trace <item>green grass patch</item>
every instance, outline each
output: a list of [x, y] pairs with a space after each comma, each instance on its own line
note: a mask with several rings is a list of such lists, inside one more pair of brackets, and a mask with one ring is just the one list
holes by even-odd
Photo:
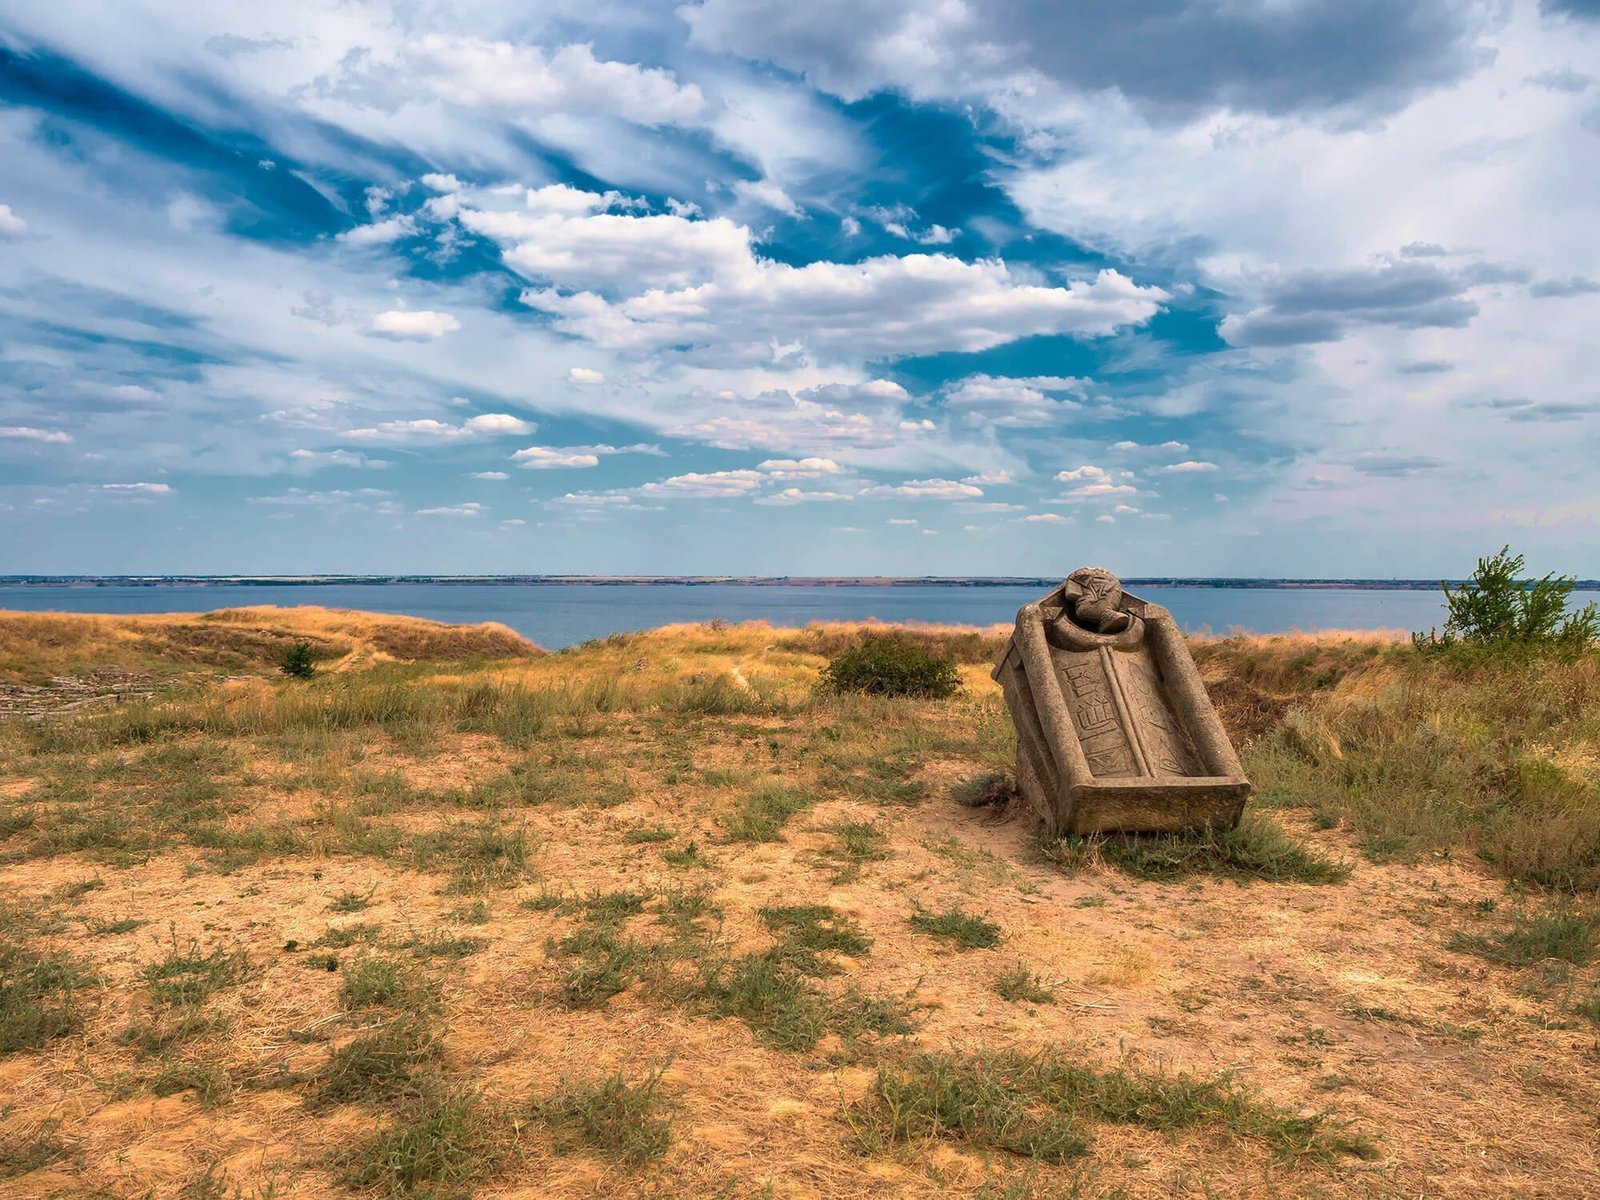
[[52, 1040], [78, 1032], [83, 1023], [80, 993], [95, 984], [95, 978], [87, 969], [66, 954], [38, 952], [24, 943], [7, 940], [0, 941], [0, 1054], [41, 1047]]
[[553, 1147], [557, 1153], [588, 1152], [610, 1161], [637, 1167], [662, 1158], [670, 1146], [675, 1103], [662, 1087], [663, 1068], [659, 1068], [631, 1085], [619, 1071], [597, 1079], [563, 1079], [555, 1093], [531, 1105], [531, 1117], [554, 1134]]
[[427, 1197], [436, 1200], [473, 1195], [510, 1157], [509, 1137], [499, 1121], [476, 1093], [438, 1089], [410, 1099], [396, 1107], [387, 1128], [346, 1157], [341, 1183], [389, 1197]]
[[838, 969], [819, 956], [833, 952], [854, 958], [864, 956], [872, 945], [855, 920], [824, 905], [763, 906], [757, 913], [766, 927], [780, 936], [772, 953], [805, 975], [820, 976], [836, 973]]
[[1593, 960], [1600, 946], [1600, 914], [1590, 913], [1569, 905], [1558, 905], [1544, 910], [1517, 914], [1507, 926], [1492, 935], [1469, 934], [1457, 930], [1448, 942], [1451, 949], [1470, 953], [1497, 962], [1520, 967], [1551, 960], [1582, 966]]
[[754, 843], [781, 841], [783, 828], [792, 817], [809, 808], [816, 802], [816, 795], [809, 790], [788, 786], [768, 780], [742, 799], [734, 811], [723, 819], [724, 832], [731, 841]]
[[1001, 939], [999, 926], [984, 918], [964, 913], [957, 907], [953, 907], [939, 913], [918, 911], [907, 920], [913, 928], [954, 945], [958, 950], [985, 949], [998, 945]]
[[349, 1010], [382, 1007], [417, 1013], [429, 1011], [436, 1007], [438, 1000], [436, 987], [412, 964], [383, 956], [364, 954], [342, 966], [342, 980], [339, 996], [341, 1004]]
[[1372, 1157], [1371, 1143], [1331, 1124], [1323, 1115], [1297, 1115], [1264, 1101], [1228, 1075], [1209, 1078], [1138, 1071], [1124, 1066], [1103, 1072], [1074, 1062], [1055, 1050], [1030, 1054], [919, 1054], [903, 1067], [880, 1067], [873, 1097], [846, 1113], [861, 1148], [874, 1153], [893, 1144], [948, 1139], [984, 1149], [1005, 1151], [1047, 1163], [1063, 1163], [1088, 1154], [1098, 1123], [1129, 1125], [1162, 1132], [1199, 1127], [1219, 1128], [1235, 1136], [1262, 1142], [1281, 1158], [1331, 1160], [1342, 1154]]
[[153, 999], [164, 1005], [198, 1007], [203, 1005], [218, 991], [244, 982], [255, 973], [245, 950], [238, 948], [231, 949], [219, 946], [202, 952], [197, 939], [192, 939], [184, 946], [179, 945], [173, 932], [167, 954], [160, 961], [147, 965], [142, 973]]
[[1020, 962], [1002, 971], [994, 978], [993, 989], [1001, 998], [1011, 1002], [1022, 1002], [1036, 1004], [1053, 1004], [1055, 991], [1035, 972]]
[[1245, 881], [1294, 882], [1314, 884], [1336, 884], [1348, 879], [1352, 867], [1288, 836], [1275, 822], [1260, 816], [1248, 814], [1234, 830], [1170, 834], [1072, 836], [1042, 845], [1044, 857], [1071, 872], [1104, 863], [1134, 877], [1159, 881], [1172, 881], [1202, 874]]
[[624, 831], [622, 839], [625, 844], [652, 844], [668, 842], [676, 837], [675, 831], [660, 827], [641, 827]]
[[314, 1080], [313, 1100], [320, 1104], [340, 1104], [359, 1100], [390, 1101], [422, 1095], [436, 1068], [443, 1051], [427, 1019], [407, 1014], [384, 1023], [335, 1048]]

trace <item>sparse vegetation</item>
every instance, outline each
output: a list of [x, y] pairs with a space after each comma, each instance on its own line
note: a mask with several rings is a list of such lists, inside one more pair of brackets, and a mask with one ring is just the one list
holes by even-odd
[[1210, 1124], [1240, 1137], [1259, 1140], [1281, 1157], [1332, 1159], [1345, 1153], [1372, 1158], [1375, 1149], [1367, 1139], [1345, 1132], [1322, 1116], [1293, 1114], [1264, 1102], [1228, 1076], [1208, 1078], [1141, 1072], [1126, 1066], [1102, 1072], [1053, 1052], [1001, 1054], [919, 1054], [907, 1066], [880, 1068], [874, 1100], [849, 1115], [861, 1148], [872, 1151], [893, 1142], [946, 1138], [1056, 1164], [1088, 1154], [1097, 1123], [1129, 1124], [1162, 1132]]
[[1000, 927], [985, 918], [964, 913], [958, 908], [953, 907], [939, 913], [918, 912], [909, 917], [909, 924], [917, 930], [950, 943], [960, 950], [993, 948], [1000, 942]]
[[1478, 559], [1472, 578], [1454, 591], [1442, 584], [1448, 610], [1444, 634], [1413, 635], [1418, 650], [1447, 651], [1459, 648], [1507, 651], [1524, 654], [1548, 651], [1570, 655], [1589, 651], [1600, 638], [1600, 607], [1593, 603], [1569, 614], [1566, 607], [1577, 580], [1549, 573], [1535, 581], [1522, 579], [1526, 559], [1505, 546], [1494, 556]]
[[953, 661], [935, 656], [915, 642], [896, 636], [872, 637], [833, 658], [821, 674], [821, 685], [824, 690], [839, 694], [854, 693], [891, 697], [948, 698], [960, 690], [960, 675]]
[[281, 673], [291, 678], [308, 679], [316, 674], [314, 648], [309, 641], [301, 640], [289, 643], [279, 655], [277, 666]]
[[[1477, 1147], [1499, 1145], [1534, 1189], [1600, 1192], [1600, 1171], [1572, 1151], [1593, 1123], [1579, 1079], [1600, 1008], [1594, 861], [1600, 664], [1594, 656], [1430, 653], [1373, 638], [1232, 638], [1196, 642], [1197, 657], [1259, 790], [1237, 839], [1093, 839], [1045, 848], [1076, 875], [1039, 859], [1024, 807], [1009, 804], [1012, 728], [986, 671], [1004, 633], [912, 628], [904, 636], [955, 664], [965, 692], [946, 701], [818, 691], [820, 671], [881, 628], [694, 628], [625, 635], [548, 656], [447, 626], [379, 645], [380, 618], [301, 612], [143, 620], [28, 617], [25, 638], [0, 614], [0, 678], [73, 673], [100, 653], [160, 679], [103, 711], [0, 724], [0, 1024], [17, 1087], [0, 1113], [0, 1176], [38, 1171], [12, 1189], [260, 1200], [338, 1186], [368, 1196], [463, 1196], [536, 1180], [555, 1200], [596, 1192], [761, 1196], [766, 1179], [875, 1200], [963, 1195], [1028, 1200], [1140, 1190], [1359, 1196], [1375, 1185], [1421, 1193], [1445, 1172], [1465, 1193], [1491, 1195], [1505, 1180]], [[276, 673], [276, 654], [303, 638], [324, 670], [306, 683]], [[1383, 1129], [1382, 1177], [1342, 1164], [1367, 1126]], [[1377, 1104], [1363, 1085], [1377, 1057], [1404, 1105]], [[1235, 883], [1343, 879], [1336, 889], [1236, 887]], [[1142, 1057], [1090, 1059], [1122, 1043]]]
[[620, 1071], [597, 1079], [564, 1079], [556, 1092], [532, 1105], [531, 1117], [554, 1133], [556, 1152], [588, 1151], [615, 1162], [638, 1167], [664, 1156], [670, 1144], [674, 1102], [662, 1086], [663, 1068], [658, 1068], [631, 1085]]
[[1073, 836], [1041, 844], [1045, 857], [1072, 872], [1100, 862], [1142, 879], [1173, 880], [1202, 873], [1235, 879], [1320, 884], [1341, 883], [1350, 876], [1350, 864], [1333, 858], [1289, 837], [1272, 820], [1255, 814], [1247, 815], [1235, 829], [1181, 834]]

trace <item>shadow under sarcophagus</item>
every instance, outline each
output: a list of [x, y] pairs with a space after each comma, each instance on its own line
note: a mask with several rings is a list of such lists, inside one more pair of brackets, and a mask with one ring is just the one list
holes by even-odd
[[1052, 835], [1228, 829], [1236, 826], [1251, 788], [1180, 632], [1169, 611], [1124, 592], [1114, 574], [1099, 568], [1082, 568], [1042, 599], [1019, 610], [1014, 632], [994, 670], [1018, 734], [1017, 775], [1019, 789], [1040, 815]]

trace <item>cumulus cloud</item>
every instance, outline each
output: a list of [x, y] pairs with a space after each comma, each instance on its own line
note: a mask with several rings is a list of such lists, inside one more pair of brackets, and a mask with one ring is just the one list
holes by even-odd
[[687, 473], [656, 482], [646, 483], [636, 490], [641, 496], [660, 498], [707, 498], [716, 499], [741, 497], [757, 491], [767, 479], [762, 472], [749, 469], [739, 469], [706, 473]]
[[844, 468], [831, 459], [823, 457], [809, 457], [802, 459], [769, 459], [758, 464], [758, 469], [766, 473], [775, 479], [788, 479], [809, 478], [843, 473]]
[[1058, 472], [1055, 478], [1059, 481], [1066, 482], [1086, 481], [1097, 482], [1105, 482], [1111, 479], [1110, 473], [1101, 467], [1086, 464], [1072, 469], [1065, 469]]
[[372, 336], [397, 341], [428, 341], [440, 338], [461, 328], [460, 322], [451, 314], [427, 310], [391, 310], [376, 314], [372, 319], [368, 332]]
[[9, 205], [0, 203], [0, 238], [11, 237], [19, 237], [28, 231], [28, 223], [13, 211]]
[[980, 496], [984, 494], [981, 488], [969, 483], [946, 479], [930, 479], [910, 480], [898, 485], [877, 485], [864, 490], [864, 495], [940, 499], [954, 499]]
[[597, 454], [551, 447], [531, 446], [516, 452], [512, 457], [522, 467], [526, 469], [574, 468], [597, 467], [599, 460]]
[[978, 374], [965, 377], [946, 387], [942, 398], [945, 409], [953, 414], [962, 416], [968, 423], [1002, 427], [1031, 428], [1054, 425], [1083, 408], [1077, 398], [1082, 398], [1087, 380], [1067, 377], [1000, 377]]
[[568, 370], [567, 377], [568, 382], [581, 385], [601, 384], [606, 380], [603, 372], [596, 369], [584, 367], [573, 367]]
[[702, 360], [761, 362], [776, 359], [774, 348], [791, 343], [829, 361], [891, 358], [953, 350], [976, 353], [1024, 337], [1048, 334], [1102, 337], [1149, 320], [1169, 297], [1161, 288], [1139, 285], [1111, 268], [1059, 288], [1020, 283], [999, 259], [970, 263], [945, 255], [882, 256], [851, 264], [816, 262], [802, 266], [752, 259], [749, 268], [688, 289], [650, 292], [613, 302], [593, 292], [570, 294], [530, 288], [521, 295], [524, 303], [551, 316], [557, 329], [607, 348], [635, 353], [663, 353], [684, 346]]
[[596, 58], [589, 44], [566, 45], [552, 51], [538, 45], [432, 32], [405, 42], [390, 59], [369, 54], [349, 57], [321, 83], [319, 91], [334, 98], [369, 107], [401, 106], [417, 88], [427, 90], [440, 100], [471, 109], [497, 109], [525, 115], [531, 112], [579, 112], [608, 115], [649, 127], [697, 122], [706, 105], [698, 86], [680, 84], [670, 71]]
[[0, 439], [28, 440], [45, 443], [64, 444], [72, 442], [72, 436], [64, 431], [50, 430], [27, 426], [0, 426]]
[[153, 482], [134, 482], [130, 483], [108, 483], [99, 485], [102, 491], [130, 497], [162, 497], [174, 494], [175, 489], [165, 483]]
[[416, 516], [440, 516], [470, 518], [475, 518], [481, 515], [485, 510], [484, 506], [477, 502], [466, 502], [454, 505], [430, 507], [416, 510]]
[[472, 472], [471, 477], [476, 479], [488, 481], [504, 481], [510, 477], [506, 472], [494, 470]]
[[389, 244], [416, 234], [416, 225], [410, 217], [396, 216], [387, 219], [357, 226], [337, 235], [337, 240], [347, 245], [361, 247]]
[[759, 505], [776, 506], [789, 506], [812, 502], [826, 502], [851, 501], [855, 499], [853, 494], [828, 491], [806, 491], [792, 486], [773, 493], [759, 497], [753, 502]]
[[456, 424], [431, 418], [396, 420], [381, 423], [375, 426], [345, 430], [341, 435], [345, 439], [376, 442], [441, 442], [484, 439], [503, 436], [528, 435], [537, 427], [532, 423], [509, 414], [492, 413], [478, 415]]
[[1216, 463], [1206, 461], [1186, 460], [1177, 463], [1161, 466], [1154, 469], [1164, 473], [1177, 474], [1187, 474], [1213, 472], [1219, 469]]
[[1060, 514], [1054, 513], [1043, 513], [1039, 514], [1029, 514], [1021, 519], [1030, 523], [1069, 523], [1071, 519]]

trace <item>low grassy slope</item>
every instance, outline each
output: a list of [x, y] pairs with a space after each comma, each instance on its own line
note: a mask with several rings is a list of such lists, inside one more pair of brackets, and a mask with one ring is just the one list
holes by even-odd
[[302, 640], [311, 644], [315, 657], [326, 666], [345, 666], [392, 660], [429, 661], [524, 657], [538, 653], [538, 648], [505, 626], [491, 622], [472, 626], [451, 625], [405, 616], [305, 607], [258, 606], [199, 614], [120, 615], [0, 612], [0, 684], [41, 684], [54, 677], [117, 668], [167, 675], [185, 671], [230, 671], [242, 673], [270, 670], [286, 647]]
[[[237, 679], [90, 716], [0, 725], [0, 1084], [0, 1195], [881, 1197], [1582, 1195], [1600, 1192], [1595, 1156], [1596, 930], [1577, 829], [1595, 796], [1585, 665], [1450, 670], [1374, 639], [1232, 639], [1198, 646], [1203, 668], [1265, 794], [1240, 832], [1225, 839], [1039, 843], [1024, 812], [955, 802], [1005, 796], [1012, 732], [987, 670], [1002, 631], [917, 630], [962, 663], [965, 695], [945, 703], [819, 697], [812, 686], [827, 655], [864, 636], [859, 628], [678, 627], [535, 657], [519, 642], [503, 650], [380, 652], [353, 615], [297, 613], [298, 627], [353, 639], [342, 669], [308, 681]], [[1498, 850], [1508, 833], [1556, 822], [1571, 850], [1535, 871]], [[1533, 764], [1561, 771], [1563, 800], [1536, 808], [1514, 789]], [[207, 622], [234, 630], [283, 629], [277, 613]], [[93, 640], [53, 661], [68, 672], [100, 663]], [[1459, 739], [1400, 769], [1444, 733]]]

